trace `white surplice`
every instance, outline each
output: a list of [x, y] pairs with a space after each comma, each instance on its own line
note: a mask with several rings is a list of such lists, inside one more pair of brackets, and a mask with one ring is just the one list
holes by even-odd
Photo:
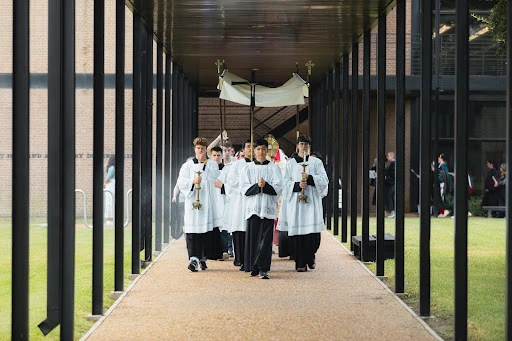
[[[227, 186], [226, 185], [228, 178], [230, 170], [235, 162], [230, 162], [225, 164], [219, 175], [217, 179], [224, 184], [224, 191], [225, 193], [221, 195], [221, 199], [218, 200], [222, 201], [223, 209], [223, 220], [222, 225], [220, 229], [224, 231], [231, 232], [231, 214], [230, 199], [226, 191]], [[216, 188], [220, 193], [221, 189]]]
[[249, 163], [249, 158], [235, 161], [227, 174], [227, 178], [226, 182], [223, 182], [225, 187], [226, 193], [229, 198], [229, 203], [228, 208], [231, 212], [229, 232], [245, 232], [247, 222], [244, 214], [245, 212], [245, 195], [242, 195], [240, 187], [240, 174], [242, 174], [245, 168]]
[[[218, 164], [210, 159], [206, 164], [199, 162], [195, 158], [188, 161], [181, 167], [177, 182], [180, 192], [185, 196], [184, 219], [183, 231], [186, 233], [205, 233], [222, 224], [223, 216], [223, 211], [218, 213], [213, 203], [215, 199], [214, 190], [215, 188], [213, 182], [217, 178], [219, 173]], [[192, 203], [196, 200], [196, 186], [192, 182], [197, 176], [197, 171], [201, 171], [201, 182], [200, 199], [202, 206], [201, 210], [193, 209]]]
[[240, 188], [245, 197], [245, 195], [250, 188], [257, 184], [261, 177], [262, 179], [274, 189], [277, 195], [272, 195], [264, 193], [263, 189], [258, 187], [260, 192], [255, 195], [246, 196], [245, 213], [245, 219], [249, 219], [252, 215], [256, 215], [261, 218], [274, 219], [276, 218], [277, 201], [282, 191], [282, 179], [281, 172], [278, 166], [266, 160], [263, 164], [256, 164], [256, 162], [251, 162], [245, 169], [240, 178]]
[[[306, 163], [299, 157], [289, 159], [286, 168], [284, 179], [283, 200], [281, 211], [287, 210], [280, 215], [279, 223], [282, 224], [285, 231], [287, 230], [289, 236], [302, 235], [321, 232], [325, 229], [323, 217], [322, 198], [326, 196], [328, 192], [328, 178], [322, 162], [318, 158], [309, 157]], [[315, 186], [309, 185], [305, 188], [305, 194], [308, 198], [308, 203], [298, 202], [298, 197], [302, 192], [293, 192], [295, 183], [302, 181], [303, 163], [307, 164], [306, 169], [306, 173], [312, 176]]]

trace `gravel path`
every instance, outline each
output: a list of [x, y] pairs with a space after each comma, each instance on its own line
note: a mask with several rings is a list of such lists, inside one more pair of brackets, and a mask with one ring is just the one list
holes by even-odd
[[188, 262], [184, 238], [174, 241], [148, 271], [144, 273], [111, 312], [96, 324], [83, 339], [94, 340], [350, 340], [436, 340], [435, 336], [416, 318], [328, 233], [324, 231], [320, 249], [317, 255], [317, 268], [304, 273], [294, 272], [294, 262], [274, 255], [269, 281], [255, 278], [233, 266], [232, 261], [208, 261], [208, 270], [192, 273], [187, 268]]

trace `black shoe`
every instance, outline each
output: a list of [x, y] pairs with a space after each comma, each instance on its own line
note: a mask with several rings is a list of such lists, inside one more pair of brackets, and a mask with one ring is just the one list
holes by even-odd
[[259, 272], [260, 274], [259, 270], [252, 270], [250, 276], [251, 274], [251, 278], [252, 277], [258, 276]]
[[245, 271], [244, 266], [243, 264], [241, 265], [239, 270], [241, 271]]
[[300, 267], [295, 270], [298, 272], [307, 272], [307, 268], [305, 265], [304, 267]]
[[233, 262], [234, 266], [241, 266], [243, 265], [239, 262]]
[[193, 272], [197, 272], [198, 271], [197, 267], [198, 269], [198, 264], [197, 260], [193, 259], [192, 259], [189, 264], [188, 267], [189, 270]]
[[200, 261], [200, 266], [201, 270], [204, 270], [208, 269], [207, 264], [206, 266], [206, 261]]
[[262, 272], [264, 271], [260, 272], [259, 277], [261, 279], [269, 279], [268, 273], [266, 272]]
[[308, 264], [309, 269], [315, 269], [316, 265], [316, 264], [314, 261], [312, 264]]

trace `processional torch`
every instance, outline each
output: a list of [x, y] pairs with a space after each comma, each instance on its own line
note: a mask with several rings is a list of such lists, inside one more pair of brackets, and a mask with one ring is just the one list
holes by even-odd
[[[302, 188], [301, 190], [301, 194], [299, 194], [298, 199], [298, 203], [304, 202], [302, 203], [308, 203], [308, 198], [306, 194], [305, 193], [305, 188]], [[306, 167], [309, 166], [305, 163], [304, 163], [301, 165], [303, 169], [303, 174], [306, 173]], [[307, 176], [304, 176], [304, 174], [301, 180], [301, 183], [307, 183]], [[306, 153], [304, 153], [304, 161], [306, 158]]]
[[[202, 206], [202, 205], [200, 201], [200, 192], [201, 188], [200, 183], [196, 185], [196, 200], [192, 203], [193, 209], [196, 209], [201, 210]], [[197, 171], [198, 176], [200, 176], [202, 172], [201, 171]]]

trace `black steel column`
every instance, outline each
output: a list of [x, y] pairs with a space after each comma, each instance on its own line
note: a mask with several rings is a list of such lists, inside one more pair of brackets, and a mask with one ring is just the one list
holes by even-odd
[[125, 22], [125, 4], [124, 0], [116, 0], [116, 96], [115, 100], [116, 120], [115, 124], [116, 130], [115, 144], [116, 164], [115, 162], [116, 178], [115, 207], [115, 276], [114, 291], [123, 291], [124, 287], [124, 215], [125, 185], [124, 181], [125, 173], [125, 162], [124, 158], [125, 150], [125, 84]]
[[155, 251], [162, 251], [162, 173], [163, 133], [163, 55], [163, 46], [158, 43], [157, 46], [157, 80], [156, 103], [156, 186], [155, 221]]
[[338, 62], [335, 67], [334, 84], [335, 93], [334, 100], [333, 128], [334, 133], [332, 153], [333, 157], [334, 167], [333, 176], [334, 180], [332, 185], [333, 191], [333, 213], [334, 218], [333, 233], [335, 235], [339, 235], [339, 209], [338, 205], [339, 199], [339, 189], [340, 167], [340, 157], [341, 153], [340, 138], [339, 131], [340, 133], [340, 107], [341, 93], [340, 89], [341, 83], [341, 68]]
[[[180, 144], [179, 133], [181, 129], [180, 124], [178, 106], [179, 99], [178, 92], [178, 70], [177, 65], [173, 63], [172, 68], [172, 124], [171, 128], [172, 132], [171, 136], [172, 140], [171, 149], [172, 147], [172, 170], [171, 175], [172, 179], [171, 186], [171, 195], [174, 196], [174, 187], [175, 187], [181, 166], [185, 162], [181, 158], [180, 151], [181, 147]], [[179, 193], [175, 201], [177, 202], [171, 205], [171, 237], [175, 239], [179, 223], [179, 214], [178, 205]]]
[[468, 292], [468, 271], [467, 242], [468, 236], [467, 221], [468, 203], [467, 196], [468, 186], [467, 181], [468, 131], [467, 127], [469, 89], [469, 3], [466, 1], [456, 0], [456, 77], [455, 100], [455, 149], [455, 196], [454, 201], [455, 231], [454, 240], [455, 244], [454, 257], [454, 279], [455, 283], [454, 290], [455, 299], [454, 310], [454, 340], [467, 340]]
[[[147, 157], [146, 153], [147, 133], [147, 102], [148, 98], [147, 93], [147, 61], [148, 57], [147, 44], [148, 35], [147, 28], [142, 21], [139, 27], [140, 33], [140, 41], [141, 79], [141, 94], [140, 111], [141, 119], [140, 124], [141, 128], [140, 143], [140, 149], [141, 153], [140, 166], [141, 181], [140, 188], [140, 205], [141, 209], [140, 214], [140, 251], [144, 250], [146, 245], [147, 212]], [[141, 266], [146, 266], [142, 263], [146, 260], [146, 255], [142, 257]]]
[[369, 236], [369, 170], [370, 168], [369, 163], [370, 153], [369, 155], [370, 137], [370, 70], [371, 36], [371, 29], [367, 28], [364, 33], [363, 72], [363, 94], [362, 127], [362, 184], [361, 203], [362, 209], [361, 213], [362, 227], [362, 239], [361, 258], [364, 262], [368, 260]]
[[[164, 151], [164, 180], [163, 197], [164, 195], [163, 204], [164, 205], [163, 212], [163, 226], [164, 230], [163, 235], [163, 242], [168, 244], [170, 240], [169, 236], [170, 222], [170, 214], [172, 190], [171, 186], [171, 110], [171, 79], [172, 75], [171, 66], [171, 58], [169, 53], [166, 53], [165, 58], [165, 97], [164, 108], [165, 122], [164, 131], [165, 129], [164, 138], [164, 142], [165, 146]], [[177, 161], [172, 163], [174, 165]]]
[[[386, 99], [385, 95], [386, 67], [386, 14], [380, 14], [378, 22], [378, 40], [377, 47], [378, 51], [377, 55], [378, 59], [377, 66], [377, 78], [378, 82], [377, 91], [377, 161], [376, 196], [376, 228], [377, 236], [376, 259], [376, 276], [384, 276], [385, 254], [384, 238], [385, 230], [384, 205], [385, 196], [384, 195], [384, 173], [385, 169], [386, 141]], [[405, 0], [396, 0], [400, 2]]]
[[[512, 204], [511, 200], [512, 196], [512, 185], [506, 186], [506, 294], [505, 307], [506, 311], [505, 322], [506, 327], [505, 336], [506, 341], [512, 339], [512, 235], [511, 230]], [[508, 1], [507, 22], [507, 47], [506, 51], [507, 55], [507, 106], [506, 115], [507, 119], [506, 154], [507, 165], [510, 165], [512, 161], [512, 24], [512, 1]], [[506, 176], [506, 183], [510, 184], [512, 180], [509, 170]]]
[[104, 202], [103, 198], [104, 178], [104, 97], [104, 31], [105, 7], [104, 0], [94, 0], [94, 49], [93, 94], [93, 175], [93, 239], [92, 262], [92, 315], [103, 315], [103, 295], [104, 235]]
[[420, 298], [420, 316], [430, 316], [430, 289], [431, 285], [430, 254], [430, 239], [431, 229], [430, 218], [431, 178], [430, 160], [431, 156], [431, 120], [432, 98], [432, 2], [427, 0], [422, 0], [421, 36], [422, 46], [421, 50], [422, 70], [421, 104], [420, 123], [420, 231]]
[[132, 254], [132, 274], [140, 274], [140, 242], [141, 220], [141, 129], [142, 119], [141, 121], [142, 85], [141, 44], [141, 18], [136, 12], [133, 15], [133, 101], [132, 105], [133, 109], [133, 125], [132, 180]]
[[346, 52], [343, 56], [343, 84], [342, 88], [343, 92], [343, 118], [342, 129], [343, 133], [342, 140], [342, 182], [341, 186], [342, 190], [342, 206], [341, 215], [342, 219], [341, 240], [343, 243], [347, 243], [347, 209], [348, 205], [347, 198], [348, 181], [349, 173], [349, 133], [350, 129], [348, 125], [349, 123], [349, 56]]
[[45, 335], [60, 324], [60, 340], [72, 340], [74, 336], [74, 318], [75, 224], [75, 1], [49, 0], [49, 38], [48, 59], [48, 180], [48, 278], [47, 319], [38, 326]]
[[[405, 0], [396, 0], [396, 78], [395, 101], [396, 129], [396, 146], [397, 156], [395, 166], [395, 191], [396, 195], [395, 212], [395, 293], [404, 293], [404, 205], [405, 159], [405, 89], [405, 49], [406, 29], [405, 25], [406, 15], [406, 4]], [[385, 29], [386, 20], [384, 17], [383, 21]], [[385, 46], [382, 52], [385, 56]], [[382, 171], [385, 166], [382, 162]], [[429, 216], [428, 211], [425, 215]]]
[[[357, 185], [358, 157], [357, 153], [358, 145], [358, 69], [359, 47], [358, 43], [352, 43], [352, 101], [351, 144], [351, 165], [350, 204], [350, 208], [351, 237], [357, 235]], [[352, 252], [353, 250], [352, 242], [350, 243]]]
[[144, 204], [145, 208], [145, 261], [152, 261], [152, 241], [153, 237], [152, 218], [152, 174], [153, 167], [152, 163], [153, 121], [153, 45], [153, 36], [150, 28], [146, 28], [146, 89], [145, 87], [146, 95], [146, 106], [145, 117], [146, 121], [145, 126], [146, 132], [145, 136], [146, 140], [145, 147], [145, 194], [144, 196], [145, 200]]
[[327, 165], [326, 169], [329, 181], [329, 188], [327, 196], [327, 204], [326, 208], [327, 222], [327, 229], [330, 230], [332, 229], [333, 193], [333, 172], [332, 139], [332, 128], [333, 88], [333, 70], [329, 70], [327, 75], [325, 79], [326, 83], [326, 94], [327, 104], [325, 114], [325, 119], [324, 142], [326, 153], [326, 159]]
[[30, 76], [29, 61], [30, 56], [29, 35], [29, 0], [19, 0], [13, 2], [13, 90], [13, 131], [12, 136], [13, 140], [12, 187], [12, 308], [11, 319], [12, 323], [11, 340], [29, 340], [29, 223], [30, 219], [29, 210], [29, 138], [30, 134], [29, 123]]
[[[325, 146], [326, 140], [325, 134], [326, 128], [325, 112], [327, 111], [326, 104], [327, 106], [327, 95], [326, 80], [322, 79], [320, 83], [319, 106], [318, 116], [319, 120], [318, 131], [320, 146], [320, 150], [324, 157], [324, 167], [326, 171], [328, 177], [329, 177], [328, 164], [328, 157]], [[322, 199], [323, 214], [325, 225], [329, 219], [327, 212], [328, 199], [328, 195]]]

